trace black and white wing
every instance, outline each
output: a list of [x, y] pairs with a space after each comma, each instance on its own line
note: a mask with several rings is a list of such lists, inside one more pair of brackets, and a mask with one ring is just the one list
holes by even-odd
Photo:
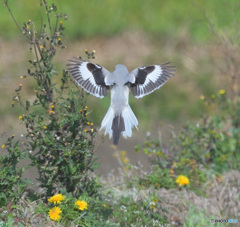
[[108, 92], [110, 84], [108, 83], [109, 79], [110, 76], [111, 78], [111, 73], [103, 67], [97, 64], [94, 64], [90, 62], [84, 61], [79, 58], [74, 58], [73, 60], [69, 60], [69, 64], [67, 64], [68, 70], [69, 72], [73, 77], [77, 84], [83, 88], [84, 90], [93, 95], [97, 97], [102, 98], [106, 96]]
[[169, 78], [170, 78], [174, 75], [175, 71], [175, 66], [168, 65], [171, 63], [169, 62], [158, 65], [153, 65], [140, 67], [134, 70], [129, 74], [129, 78], [133, 81], [130, 86], [133, 95], [137, 98], [142, 98], [142, 97], [151, 93], [165, 84]]

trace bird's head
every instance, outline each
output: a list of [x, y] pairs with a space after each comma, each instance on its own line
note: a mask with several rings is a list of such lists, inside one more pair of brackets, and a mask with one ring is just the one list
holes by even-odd
[[128, 70], [126, 66], [122, 64], [117, 64], [115, 67], [115, 71], [113, 71], [119, 73], [124, 74], [128, 74]]

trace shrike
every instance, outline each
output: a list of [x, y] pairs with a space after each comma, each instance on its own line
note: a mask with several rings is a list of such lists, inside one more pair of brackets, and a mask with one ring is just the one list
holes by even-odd
[[113, 138], [113, 144], [117, 146], [121, 134], [126, 138], [132, 136], [132, 129], [135, 125], [137, 129], [138, 121], [129, 105], [129, 90], [136, 98], [140, 98], [151, 93], [155, 90], [159, 88], [167, 82], [167, 80], [173, 76], [175, 71], [173, 66], [169, 65], [169, 62], [165, 64], [145, 66], [134, 69], [131, 73], [124, 65], [120, 64], [116, 65], [114, 72], [110, 72], [100, 65], [85, 61], [74, 57], [74, 59], [69, 61], [68, 70], [71, 74], [78, 85], [82, 87], [87, 92], [97, 97], [102, 98], [106, 96], [109, 90], [111, 90], [111, 104], [101, 124], [101, 129], [105, 129], [105, 135], [109, 133], [109, 138]]

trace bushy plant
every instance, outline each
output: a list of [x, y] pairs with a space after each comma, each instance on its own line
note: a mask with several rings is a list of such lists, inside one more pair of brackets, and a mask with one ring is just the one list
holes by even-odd
[[[32, 78], [35, 82], [35, 88], [33, 92], [33, 101], [27, 100], [23, 100], [21, 96], [22, 84], [15, 90], [16, 94], [13, 99], [12, 106], [20, 106], [22, 110], [19, 120], [26, 128], [26, 132], [22, 133], [21, 149], [18, 142], [13, 142], [6, 144], [8, 152], [16, 152], [16, 156], [29, 158], [31, 162], [30, 166], [37, 168], [39, 176], [37, 181], [41, 182], [41, 187], [46, 189], [46, 195], [50, 195], [57, 192], [62, 191], [78, 196], [84, 192], [88, 192], [91, 196], [97, 192], [98, 185], [93, 177], [88, 173], [96, 167], [94, 163], [94, 139], [96, 134], [96, 130], [88, 117], [88, 109], [82, 90], [73, 83], [65, 70], [61, 73], [56, 72], [53, 62], [54, 57], [59, 48], [64, 48], [62, 39], [64, 30], [63, 21], [67, 19], [67, 15], [58, 12], [55, 4], [50, 5], [44, 0], [40, 1], [41, 10], [46, 13], [46, 18], [42, 16], [40, 28], [36, 28], [34, 21], [29, 20], [24, 23], [22, 27], [16, 21], [6, 0], [4, 2], [12, 16], [14, 21], [21, 32], [25, 36], [29, 43], [31, 52], [33, 52], [34, 58], [29, 60], [30, 66], [27, 71], [27, 74], [21, 77], [28, 79]], [[9, 163], [16, 162], [13, 166], [17, 164], [19, 158], [11, 159]], [[87, 53], [87, 58], [94, 57], [94, 53]], [[16, 170], [10, 173], [14, 179]], [[6, 191], [9, 191], [11, 183]]]
[[12, 136], [8, 138], [6, 142], [1, 146], [2, 150], [6, 150], [8, 152], [4, 156], [0, 156], [0, 207], [1, 207], [12, 202], [16, 202], [20, 198], [27, 187], [28, 183], [29, 183], [26, 179], [22, 179], [22, 175], [25, 169], [24, 167], [19, 167], [19, 163], [23, 158], [24, 160], [25, 156], [21, 149], [21, 147], [18, 141], [16, 143], [14, 140], [15, 135], [12, 135]]
[[[138, 145], [135, 148], [138, 153], [142, 149], [156, 167], [151, 174], [146, 176], [139, 181], [141, 186], [143, 183], [147, 186], [152, 185], [167, 188], [177, 187], [177, 184], [174, 182], [177, 175], [183, 174], [187, 176], [190, 181], [189, 188], [199, 194], [203, 195], [201, 189], [206, 181], [213, 176], [217, 177], [222, 173], [231, 169], [239, 169], [240, 149], [240, 126], [239, 122], [240, 104], [240, 98], [235, 99], [227, 98], [226, 91], [222, 89], [216, 94], [212, 94], [211, 97], [207, 98], [203, 96], [199, 97], [205, 102], [206, 109], [214, 109], [211, 115], [202, 114], [202, 120], [198, 123], [188, 123], [178, 135], [171, 138], [171, 142], [167, 144], [163, 144], [158, 140], [147, 140], [142, 147]], [[162, 176], [158, 181], [157, 175]]]

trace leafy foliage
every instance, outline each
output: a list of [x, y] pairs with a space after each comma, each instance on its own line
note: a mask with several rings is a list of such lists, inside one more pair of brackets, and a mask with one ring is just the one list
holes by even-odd
[[160, 206], [160, 202], [156, 199], [153, 200], [155, 201], [141, 201], [143, 200], [136, 201], [132, 198], [126, 197], [122, 197], [119, 201], [120, 204], [114, 210], [113, 215], [120, 224], [120, 226], [132, 226], [130, 225], [140, 226], [144, 225], [149, 226], [160, 226], [160, 225], [168, 223], [166, 216], [166, 210]]
[[240, 104], [240, 98], [235, 99], [227, 98], [225, 90], [220, 90], [217, 95], [213, 94], [210, 98], [201, 98], [204, 100], [206, 108], [210, 108], [214, 105], [217, 112], [209, 116], [205, 115], [202, 116], [202, 120], [198, 123], [188, 123], [177, 137], [173, 137], [168, 145], [167, 144], [163, 144], [158, 140], [150, 140], [145, 142], [142, 148], [138, 146], [134, 147], [138, 153], [142, 149], [144, 152], [156, 166], [152, 173], [139, 180], [139, 184], [148, 186], [153, 185], [157, 187], [171, 188], [176, 187], [174, 180], [176, 176], [184, 173], [190, 180], [190, 188], [197, 193], [202, 195], [203, 187], [204, 183], [211, 177], [215, 175], [217, 179], [224, 171], [228, 171], [231, 169], [239, 170], [240, 150], [240, 126], [239, 122]]
[[24, 153], [22, 153], [21, 146], [20, 148], [19, 142], [14, 142], [14, 134], [12, 137], [8, 138], [6, 142], [2, 147], [7, 150], [7, 154], [3, 156], [0, 156], [0, 207], [1, 207], [11, 202], [16, 202], [22, 195], [22, 194], [26, 189], [28, 182], [27, 180], [22, 180], [22, 175], [25, 169], [24, 167], [20, 168], [18, 165], [21, 160], [25, 158]]
[[[28, 100], [22, 100], [21, 96], [22, 84], [15, 90], [16, 95], [13, 99], [12, 106], [20, 106], [24, 112], [18, 117], [26, 127], [26, 133], [22, 134], [23, 138], [20, 149], [19, 142], [13, 143], [11, 137], [6, 145], [7, 150], [12, 158], [10, 159], [6, 156], [2, 165], [12, 165], [13, 170], [8, 173], [8, 182], [13, 181], [8, 186], [5, 192], [11, 193], [10, 189], [14, 184], [18, 185], [19, 190], [22, 190], [18, 182], [24, 169], [18, 170], [16, 166], [20, 158], [27, 157], [31, 162], [30, 166], [37, 168], [39, 175], [38, 181], [41, 182], [41, 187], [46, 188], [46, 196], [61, 190], [78, 196], [84, 191], [92, 195], [96, 193], [97, 185], [94, 179], [89, 175], [88, 170], [92, 171], [96, 166], [94, 163], [94, 139], [96, 132], [92, 124], [88, 119], [88, 108], [85, 103], [83, 92], [73, 83], [65, 70], [60, 76], [56, 71], [52, 62], [57, 51], [57, 48], [64, 48], [62, 40], [64, 28], [62, 19], [67, 19], [66, 15], [58, 14], [57, 7], [53, 4], [49, 6], [46, 1], [40, 1], [41, 7], [44, 7], [47, 17], [46, 25], [43, 20], [38, 32], [35, 23], [30, 20], [23, 24], [22, 29], [17, 23], [14, 17], [13, 18], [17, 26], [29, 42], [31, 50], [35, 56], [35, 59], [29, 59], [30, 66], [25, 77], [32, 77], [36, 82], [36, 86], [34, 90], [35, 99], [31, 102]], [[8, 1], [3, 1], [10, 11], [8, 5]], [[88, 57], [94, 57], [94, 54], [87, 54]], [[18, 172], [20, 176], [15, 176]]]

